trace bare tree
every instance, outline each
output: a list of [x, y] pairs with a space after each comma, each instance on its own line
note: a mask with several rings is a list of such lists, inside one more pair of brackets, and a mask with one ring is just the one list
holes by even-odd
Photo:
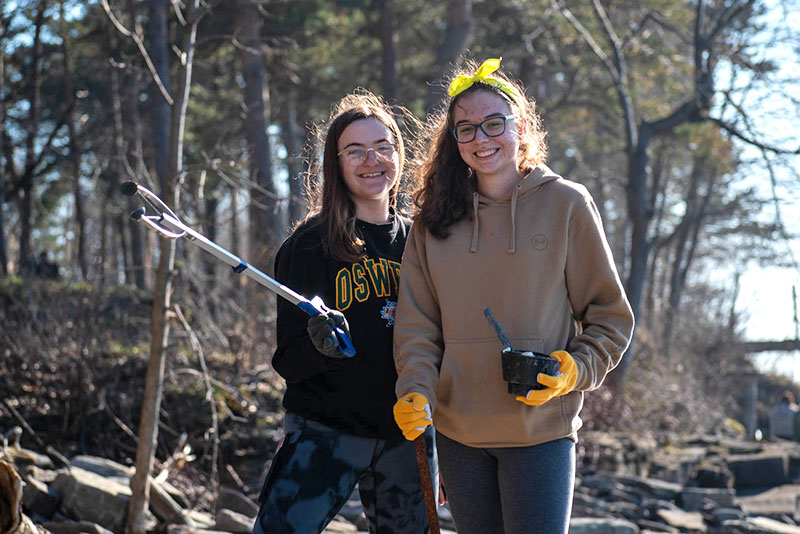
[[273, 176], [271, 146], [267, 131], [267, 127], [270, 121], [269, 112], [269, 84], [263, 67], [262, 50], [262, 43], [260, 35], [261, 17], [255, 0], [237, 0], [236, 43], [238, 47], [242, 74], [245, 82], [244, 91], [244, 105], [245, 129], [250, 163], [251, 189], [249, 248], [252, 262], [256, 265], [266, 266], [270, 264], [271, 253], [281, 235], [278, 198]]
[[[0, 169], [0, 271], [4, 276], [8, 276], [8, 256], [5, 232], [5, 209], [7, 182], [7, 176], [11, 162], [7, 159], [10, 153], [7, 149], [10, 142], [6, 130], [6, 115], [7, 107], [6, 98], [0, 99], [0, 154], [6, 156], [5, 163]], [[5, 54], [0, 54], [0, 94], [5, 94], [6, 79], [5, 68]], [[0, 22], [0, 46], [4, 51], [5, 33], [6, 23], [3, 18]]]
[[[149, 503], [150, 477], [154, 461], [164, 374], [165, 355], [169, 334], [167, 313], [171, 305], [171, 289], [175, 255], [175, 240], [161, 239], [158, 269], [154, 286], [153, 328], [140, 425], [138, 433], [139, 443], [137, 448], [136, 469], [131, 482], [132, 497], [129, 504], [126, 525], [126, 534], [145, 534], [145, 511]], [[155, 60], [152, 74], [159, 91], [170, 107], [166, 168], [163, 175], [159, 175], [162, 196], [168, 203], [177, 208], [179, 197], [179, 185], [183, 172], [183, 150], [185, 122], [191, 84], [197, 27], [204, 12], [199, 9], [197, 0], [190, 0], [182, 10], [175, 7], [182, 29], [179, 47], [181, 59], [177, 68], [175, 95], [169, 93], [169, 85], [164, 84], [169, 68], [168, 61], [160, 61], [166, 57], [167, 43], [166, 26], [167, 0], [150, 0], [151, 13], [150, 44]], [[145, 48], [140, 35], [123, 27], [111, 11], [106, 0], [102, 0], [103, 6], [112, 22], [122, 34], [131, 38], [139, 47], [147, 63], [153, 65], [150, 55]], [[154, 126], [154, 132], [163, 129], [160, 123]]]
[[81, 150], [76, 129], [76, 119], [75, 114], [76, 100], [71, 61], [71, 54], [67, 24], [64, 6], [64, 0], [60, 1], [60, 26], [62, 41], [62, 47], [64, 73], [63, 78], [69, 146], [69, 153], [68, 158], [73, 190], [77, 244], [77, 261], [83, 281], [88, 280], [88, 261], [86, 247], [86, 215], [80, 180], [81, 174]]
[[304, 191], [305, 175], [303, 162], [311, 156], [305, 152], [310, 149], [310, 138], [303, 137], [301, 131], [298, 109], [294, 92], [290, 91], [285, 94], [279, 111], [281, 128], [281, 138], [286, 150], [286, 159], [285, 163], [288, 173], [289, 194], [288, 209], [289, 226], [300, 220], [305, 216], [307, 209]]
[[[627, 213], [630, 231], [629, 271], [626, 278], [626, 291], [635, 315], [639, 319], [651, 252], [655, 244], [651, 231], [651, 224], [655, 213], [651, 188], [650, 147], [655, 138], [673, 131], [678, 125], [694, 122], [712, 122], [730, 134], [744, 141], [764, 147], [764, 144], [746, 136], [730, 124], [711, 114], [714, 97], [719, 91], [715, 84], [715, 71], [721, 60], [726, 58], [746, 64], [746, 58], [734, 56], [743, 53], [741, 49], [726, 46], [726, 40], [738, 25], [746, 24], [757, 0], [733, 3], [697, 0], [692, 37], [685, 36], [655, 12], [647, 12], [638, 25], [634, 25], [631, 35], [620, 37], [600, 0], [592, 0], [591, 5], [609, 55], [587, 27], [570, 11], [565, 2], [553, 3], [577, 31], [608, 73], [612, 81], [622, 116], [627, 161], [626, 186]], [[626, 46], [649, 24], [658, 25], [692, 47], [693, 79], [689, 93], [668, 112], [655, 119], [642, 118], [631, 87], [632, 82], [626, 55]], [[609, 384], [621, 391], [634, 354], [633, 344], [617, 370], [609, 378]]]

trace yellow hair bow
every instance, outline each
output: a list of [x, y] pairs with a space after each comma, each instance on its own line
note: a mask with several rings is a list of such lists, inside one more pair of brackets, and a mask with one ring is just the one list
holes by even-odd
[[522, 107], [523, 99], [516, 89], [504, 81], [490, 74], [499, 69], [501, 58], [492, 58], [484, 61], [472, 76], [462, 75], [457, 76], [451, 83], [449, 87], [448, 93], [450, 97], [454, 97], [471, 87], [476, 82], [480, 82], [488, 84], [498, 88], [508, 95], [518, 106]]

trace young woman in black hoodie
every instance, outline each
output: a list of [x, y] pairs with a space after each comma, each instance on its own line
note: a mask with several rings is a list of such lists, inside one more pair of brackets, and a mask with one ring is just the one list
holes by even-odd
[[[397, 376], [392, 357], [392, 336], [400, 266], [410, 222], [397, 211], [397, 198], [404, 161], [404, 141], [390, 107], [377, 97], [364, 91], [344, 97], [332, 110], [324, 140], [321, 187], [312, 192], [313, 210], [279, 249], [275, 263], [275, 278], [303, 295], [320, 295], [331, 311], [311, 319], [290, 303], [279, 298], [277, 324], [277, 349], [273, 357], [273, 367], [286, 380], [284, 438], [272, 462], [261, 493], [261, 506], [253, 534], [285, 532], [321, 532], [347, 501], [357, 482], [370, 533], [424, 533], [428, 527], [413, 444], [405, 440], [393, 420], [394, 388]], [[336, 325], [349, 332], [357, 353], [350, 359], [340, 352], [333, 330]], [[432, 434], [428, 440], [429, 458], [433, 458]]]

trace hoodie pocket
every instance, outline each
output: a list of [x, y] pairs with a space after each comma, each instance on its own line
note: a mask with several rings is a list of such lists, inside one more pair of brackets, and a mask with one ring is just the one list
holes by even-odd
[[[436, 393], [437, 405], [448, 411], [481, 418], [497, 413], [499, 406], [515, 400], [507, 391], [507, 383], [503, 378], [501, 360], [502, 346], [495, 337], [477, 340], [447, 340], [440, 370], [440, 378]], [[515, 350], [543, 352], [543, 340], [539, 338], [512, 338], [511, 343]]]

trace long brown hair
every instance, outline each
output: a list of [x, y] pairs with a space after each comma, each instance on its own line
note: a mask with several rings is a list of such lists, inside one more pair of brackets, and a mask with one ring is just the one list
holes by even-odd
[[[399, 169], [396, 182], [390, 192], [389, 207], [397, 212], [397, 198], [405, 162], [403, 137], [393, 113], [398, 113], [404, 117], [410, 115], [404, 108], [390, 106], [381, 98], [364, 89], [360, 89], [347, 95], [333, 106], [328, 121], [316, 128], [316, 137], [323, 150], [322, 163], [312, 162], [306, 183], [306, 192], [312, 209], [300, 225], [320, 225], [323, 229], [323, 248], [325, 253], [340, 261], [356, 261], [364, 256], [363, 241], [356, 228], [356, 212], [355, 205], [346, 187], [339, 162], [338, 149], [339, 138], [347, 127], [357, 120], [373, 118], [381, 122], [392, 132], [399, 161]], [[318, 178], [321, 169], [321, 185]]]
[[[436, 237], [443, 238], [449, 235], [449, 227], [461, 220], [472, 217], [472, 195], [477, 189], [477, 179], [473, 171], [461, 158], [456, 141], [451, 131], [454, 124], [453, 115], [456, 104], [464, 96], [480, 91], [492, 92], [505, 99], [520, 121], [525, 123], [524, 132], [520, 132], [517, 167], [521, 174], [525, 174], [546, 160], [545, 132], [535, 108], [535, 102], [523, 96], [520, 100], [524, 102], [522, 106], [498, 87], [477, 81], [469, 88], [451, 99], [447, 108], [434, 113], [426, 123], [424, 129], [417, 139], [416, 153], [428, 155], [417, 165], [415, 177], [414, 205], [416, 209], [415, 222], [421, 223]], [[452, 73], [449, 81], [460, 75], [472, 75], [477, 69], [477, 64], [469, 60], [465, 65]], [[521, 95], [525, 95], [524, 87], [499, 71], [494, 71], [491, 76], [501, 79], [514, 88]]]

